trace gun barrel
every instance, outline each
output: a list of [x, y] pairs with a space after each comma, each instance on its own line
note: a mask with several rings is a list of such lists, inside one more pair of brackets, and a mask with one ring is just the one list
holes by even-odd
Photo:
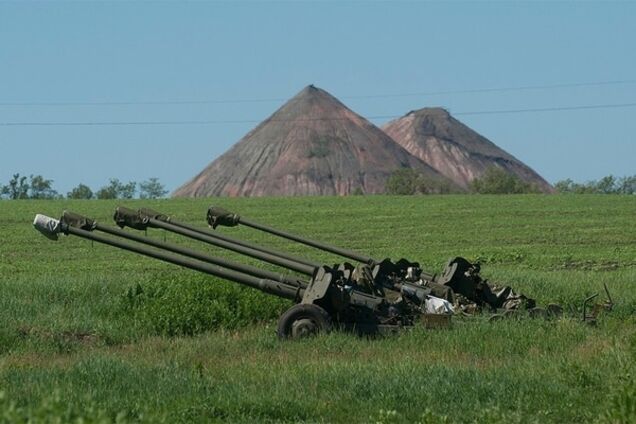
[[300, 237], [290, 233], [283, 231], [242, 218], [239, 223], [287, 239], [338, 255], [357, 261], [364, 263], [375, 263], [374, 259], [370, 257], [348, 249], [341, 248], [317, 241]]
[[322, 266], [322, 264], [284, 252], [270, 248], [266, 248], [257, 244], [248, 242], [221, 234], [216, 233], [179, 222], [170, 219], [169, 223], [182, 228], [224, 241], [229, 243], [259, 251], [275, 256], [309, 266], [315, 268]]
[[274, 272], [212, 256], [187, 248], [126, 232], [116, 228], [96, 223], [94, 229], [102, 232], [161, 249], [226, 268], [253, 276], [281, 282], [298, 287], [306, 287], [309, 283], [293, 277], [280, 274]]
[[152, 250], [146, 247], [127, 243], [119, 240], [107, 237], [60, 222], [60, 230], [66, 234], [72, 234], [87, 239], [153, 258], [218, 277], [258, 289], [264, 292], [272, 294], [289, 299], [296, 299], [304, 294], [304, 288], [295, 286], [281, 282], [257, 277], [240, 272], [226, 269], [210, 264], [187, 258], [177, 256], [161, 251]]
[[213, 245], [245, 255], [307, 275], [312, 276], [317, 268], [317, 266], [303, 264], [289, 259], [280, 257], [272, 254], [219, 239], [213, 235], [191, 230], [172, 223], [169, 217], [148, 209], [142, 209], [136, 211], [123, 207], [117, 207], [114, 215], [114, 219], [117, 225], [122, 228], [127, 227], [140, 230], [144, 230], [150, 227], [163, 229], [178, 234]]
[[355, 251], [334, 246], [318, 241], [305, 238], [283, 231], [258, 223], [229, 212], [221, 208], [211, 206], [208, 210], [207, 219], [209, 224], [215, 228], [220, 225], [223, 226], [234, 226], [240, 224], [278, 236], [290, 240], [354, 260], [360, 262], [372, 265], [378, 262], [371, 257]]
[[163, 229], [172, 232], [194, 239], [229, 250], [260, 260], [310, 276], [314, 275], [315, 267], [302, 264], [257, 250], [251, 248], [238, 245], [222, 240], [213, 237], [209, 235], [200, 233], [152, 218], [149, 218], [148, 222], [150, 226]]
[[141, 208], [136, 211], [123, 207], [117, 207], [114, 218], [117, 224], [122, 228], [126, 226], [137, 229], [146, 229], [149, 224], [149, 220], [153, 219], [174, 225], [185, 229], [203, 234], [223, 241], [254, 250], [263, 252], [269, 255], [275, 256], [315, 268], [322, 266], [320, 263], [292, 255], [288, 253], [269, 248], [264, 247], [254, 243], [244, 241], [223, 235], [175, 221], [172, 217], [158, 212], [148, 208]]

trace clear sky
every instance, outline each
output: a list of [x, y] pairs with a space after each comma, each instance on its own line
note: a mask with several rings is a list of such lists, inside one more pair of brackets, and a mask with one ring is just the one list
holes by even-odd
[[[363, 116], [397, 116], [425, 106], [444, 106], [454, 113], [636, 103], [636, 2], [626, 2], [86, 2], [19, 2], [0, 2], [0, 184], [6, 184], [13, 173], [40, 174], [54, 180], [54, 187], [63, 194], [82, 181], [96, 190], [114, 176], [125, 181], [158, 177], [171, 191], [188, 180], [255, 126], [255, 122], [209, 123], [216, 121], [261, 121], [309, 83], [324, 88]], [[569, 177], [581, 182], [612, 174], [619, 176], [636, 174], [636, 107], [611, 108], [502, 114], [464, 114], [456, 117], [539, 172], [551, 182]], [[204, 124], [158, 125], [14, 125], [20, 123], [149, 122], [208, 121]], [[489, 92], [468, 92], [479, 89], [605, 82], [628, 81], [623, 83]], [[381, 94], [405, 96], [363, 98]], [[378, 125], [388, 119], [372, 119]], [[265, 99], [258, 102], [227, 102]]]

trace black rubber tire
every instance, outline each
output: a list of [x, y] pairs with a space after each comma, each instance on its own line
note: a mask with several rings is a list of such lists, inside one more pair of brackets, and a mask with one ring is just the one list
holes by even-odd
[[[322, 307], [312, 304], [296, 304], [286, 311], [280, 318], [278, 324], [277, 334], [280, 339], [295, 339], [314, 335], [320, 333], [326, 333], [330, 331], [332, 327], [331, 317]], [[294, 331], [294, 323], [305, 323], [304, 328], [313, 331], [305, 332], [301, 331], [297, 332]]]
[[547, 316], [547, 311], [543, 308], [539, 307], [535, 307], [535, 308], [528, 309], [528, 313], [531, 319], [532, 318], [541, 318], [546, 319], [548, 315]]
[[547, 314], [549, 318], [560, 318], [563, 314], [563, 309], [560, 305], [552, 303], [547, 305], [546, 310]]

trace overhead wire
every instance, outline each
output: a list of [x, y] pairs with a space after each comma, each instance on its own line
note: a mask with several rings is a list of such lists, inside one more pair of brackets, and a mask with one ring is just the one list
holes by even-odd
[[436, 91], [413, 93], [391, 94], [368, 95], [344, 97], [342, 98], [357, 99], [384, 98], [399, 97], [428, 96], [476, 93], [499, 92], [534, 90], [545, 89], [568, 88], [580, 87], [599, 86], [614, 85], [635, 84], [636, 80], [618, 80], [614, 81], [589, 82], [577, 83], [565, 83], [546, 85], [531, 85], [521, 86], [499, 87], [468, 89], [456, 90]]
[[[110, 101], [62, 101], [0, 102], [0, 106], [25, 107], [35, 106], [40, 107], [83, 106], [117, 106], [140, 105], [185, 105], [208, 104], [229, 104], [252, 103], [283, 102], [289, 99], [283, 98], [255, 98], [253, 99], [202, 99], [180, 100], [160, 100], [154, 101], [150, 100]], [[381, 94], [341, 96], [342, 99], [360, 99], [391, 98], [461, 94], [505, 92], [550, 89], [583, 87], [617, 85], [636, 84], [636, 80], [615, 80], [606, 81], [571, 83], [562, 83], [542, 85], [531, 85], [500, 87], [493, 87], [437, 91], [428, 91], [405, 93], [389, 93]]]
[[[8, 127], [47, 126], [51, 127], [56, 126], [149, 126], [172, 125], [200, 125], [223, 124], [235, 124], [258, 123], [263, 121], [254, 119], [244, 120], [213, 120], [151, 121], [97, 121], [75, 122], [0, 122], [0, 126]], [[612, 109], [619, 108], [636, 107], [636, 102], [632, 103], [626, 103], [568, 106], [518, 109], [453, 112], [452, 115], [458, 116], [467, 115], [507, 114], [522, 113], [535, 113], [561, 111], [569, 111], [599, 109]], [[315, 121], [338, 121], [347, 119], [349, 118], [312, 118], [290, 119], [270, 119], [265, 120], [271, 122], [292, 122]], [[391, 119], [398, 118], [405, 115], [376, 115], [364, 117], [369, 120], [382, 119]]]
[[585, 105], [574, 106], [556, 107], [533, 108], [504, 110], [473, 111], [470, 111], [453, 113], [453, 115], [474, 115], [497, 114], [527, 113], [558, 111], [573, 111], [578, 110], [601, 109], [623, 108], [636, 106], [636, 103], [622, 103], [618, 104]]

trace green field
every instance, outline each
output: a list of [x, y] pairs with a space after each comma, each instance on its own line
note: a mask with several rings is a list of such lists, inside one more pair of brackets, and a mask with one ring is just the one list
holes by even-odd
[[[636, 422], [636, 196], [553, 195], [485, 196], [462, 195], [403, 197], [369, 196], [213, 200], [218, 204], [263, 223], [376, 256], [418, 260], [426, 270], [440, 271], [448, 258], [459, 255], [482, 262], [482, 276], [507, 283], [541, 303], [557, 302], [565, 306], [566, 316], [558, 321], [510, 320], [489, 323], [485, 317], [455, 319], [451, 329], [432, 331], [419, 328], [390, 337], [367, 339], [338, 332], [299, 342], [281, 342], [275, 337], [276, 317], [289, 306], [289, 302], [197, 273], [73, 237], [63, 237], [56, 243], [43, 238], [30, 225], [36, 212], [58, 217], [66, 208], [111, 224], [115, 201], [0, 201], [0, 422], [280, 422], [583, 422]], [[129, 207], [148, 206], [200, 227], [211, 200], [123, 201]], [[605, 282], [616, 300], [614, 312], [601, 316], [596, 328], [579, 323], [582, 298], [601, 290]], [[222, 231], [335, 264], [338, 258], [241, 227]], [[165, 239], [195, 246], [169, 233]], [[164, 234], [152, 229], [147, 235], [163, 239]]]

